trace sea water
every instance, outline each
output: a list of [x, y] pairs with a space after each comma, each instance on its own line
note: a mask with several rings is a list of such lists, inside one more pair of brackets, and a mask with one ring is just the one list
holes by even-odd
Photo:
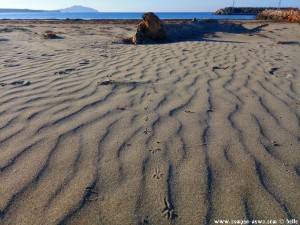
[[[0, 19], [86, 19], [84, 20], [91, 19], [141, 19], [143, 12], [108, 12], [86, 13], [73, 13], [51, 12], [28, 12], [24, 13], [0, 13]], [[252, 20], [256, 17], [252, 15], [215, 15], [211, 12], [158, 12], [154, 13], [160, 17], [158, 18], [165, 19], [191, 19], [195, 18], [200, 19], [232, 19], [241, 20], [245, 19], [248, 20]]]

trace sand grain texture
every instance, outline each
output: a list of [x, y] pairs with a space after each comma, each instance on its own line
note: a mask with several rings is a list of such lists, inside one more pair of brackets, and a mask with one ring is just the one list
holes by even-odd
[[[6, 21], [0, 24], [0, 55], [0, 224], [6, 225], [97, 224], [105, 225], [142, 224], [182, 224], [186, 225], [213, 224], [216, 219], [300, 219], [300, 144], [300, 86], [299, 49], [300, 29], [298, 24], [271, 23], [259, 30], [251, 30], [260, 24], [244, 23], [245, 31], [218, 24], [219, 29], [201, 35], [194, 26], [187, 35], [174, 36], [170, 43], [138, 46], [117, 43], [120, 38], [132, 34], [135, 24], [105, 24], [20, 24]], [[39, 35], [47, 30], [53, 30], [60, 38], [51, 40], [43, 40]], [[286, 41], [286, 44], [276, 44], [276, 41]]]

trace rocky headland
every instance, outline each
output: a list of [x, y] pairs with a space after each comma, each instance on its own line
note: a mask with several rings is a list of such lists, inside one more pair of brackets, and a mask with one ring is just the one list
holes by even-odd
[[[257, 14], [262, 12], [265, 10], [278, 10], [278, 8], [276, 7], [228, 7], [217, 10], [214, 14], [217, 15], [257, 15]], [[294, 8], [281, 8], [281, 10], [296, 9]]]

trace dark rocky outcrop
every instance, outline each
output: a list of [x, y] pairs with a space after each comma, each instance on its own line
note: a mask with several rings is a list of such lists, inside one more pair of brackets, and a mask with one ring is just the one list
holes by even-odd
[[154, 43], [158, 41], [164, 40], [166, 37], [166, 32], [165, 27], [163, 23], [154, 13], [150, 12], [149, 13], [145, 13], [142, 18], [143, 18], [142, 22], [138, 24], [137, 29], [133, 37], [132, 37], [124, 39], [122, 40], [127, 43], [140, 44], [145, 44]]

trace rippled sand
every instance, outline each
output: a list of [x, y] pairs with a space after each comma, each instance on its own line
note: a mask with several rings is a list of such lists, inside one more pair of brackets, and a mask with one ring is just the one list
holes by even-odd
[[[203, 225], [214, 224], [216, 219], [300, 219], [300, 63], [300, 26], [296, 24], [271, 23], [265, 28], [258, 23], [246, 22], [242, 25], [229, 23], [173, 24], [169, 25], [170, 42], [162, 44], [137, 46], [120, 44], [119, 40], [133, 33], [136, 24], [85, 24], [81, 21], [70, 23], [0, 21], [0, 225], [13, 225], [84, 224], [88, 225], [161, 224]], [[52, 40], [41, 39], [40, 34], [47, 30], [55, 31], [61, 38]]]

